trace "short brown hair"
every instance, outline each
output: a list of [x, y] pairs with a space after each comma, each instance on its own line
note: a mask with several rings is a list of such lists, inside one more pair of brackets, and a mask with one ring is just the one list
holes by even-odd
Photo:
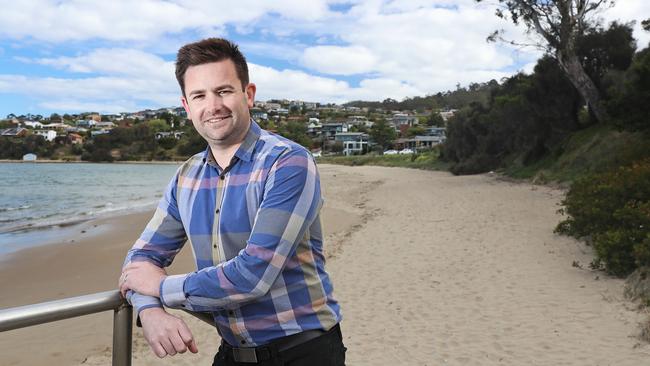
[[177, 54], [175, 74], [184, 96], [185, 90], [184, 77], [186, 72], [189, 67], [213, 62], [217, 62], [229, 59], [234, 63], [237, 75], [241, 82], [243, 90], [248, 85], [249, 81], [248, 69], [246, 60], [236, 44], [228, 40], [220, 38], [208, 38], [203, 40], [185, 45], [179, 49]]

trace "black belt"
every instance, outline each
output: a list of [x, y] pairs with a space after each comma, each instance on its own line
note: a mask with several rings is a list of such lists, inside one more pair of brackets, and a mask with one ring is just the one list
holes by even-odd
[[221, 344], [225, 352], [233, 357], [234, 361], [242, 363], [256, 363], [269, 360], [274, 357], [274, 353], [282, 352], [328, 333], [338, 331], [339, 326], [338, 324], [328, 331], [320, 330], [309, 330], [273, 340], [268, 344], [256, 347], [239, 348], [233, 347], [223, 340]]

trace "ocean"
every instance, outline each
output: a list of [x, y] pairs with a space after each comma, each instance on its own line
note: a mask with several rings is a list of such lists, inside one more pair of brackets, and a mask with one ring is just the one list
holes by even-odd
[[0, 252], [4, 251], [2, 245], [15, 240], [21, 233], [49, 227], [58, 227], [98, 217], [116, 215], [124, 212], [141, 211], [153, 209], [160, 198], [167, 184], [180, 164], [102, 164], [80, 163], [0, 163]]

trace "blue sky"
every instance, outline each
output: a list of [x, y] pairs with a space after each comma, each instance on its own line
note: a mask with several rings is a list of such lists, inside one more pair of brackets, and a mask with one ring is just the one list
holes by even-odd
[[[523, 30], [494, 16], [494, 4], [477, 4], [472, 0], [342, 0], [210, 1], [206, 0], [76, 1], [27, 0], [23, 1], [3, 1], [0, 17], [0, 118], [10, 113], [27, 114], [75, 113], [89, 111], [112, 113], [180, 105], [178, 88], [173, 74], [175, 53], [184, 44], [210, 36], [225, 37], [238, 43], [248, 59], [252, 81], [258, 85], [258, 99], [285, 98], [327, 103], [366, 100], [399, 99], [453, 89], [456, 85], [500, 79], [521, 70], [530, 71], [541, 52], [534, 49], [515, 49], [503, 44], [487, 44], [484, 39], [494, 29], [505, 29], [509, 38], [524, 40]], [[641, 20], [650, 13], [650, 2], [639, 0], [622, 0], [600, 15], [606, 20]], [[634, 34], [646, 46], [650, 38], [637, 24]]]

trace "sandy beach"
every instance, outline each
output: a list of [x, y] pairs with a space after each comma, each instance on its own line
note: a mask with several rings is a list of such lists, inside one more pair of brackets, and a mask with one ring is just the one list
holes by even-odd
[[[589, 269], [591, 249], [570, 238], [559, 236], [551, 232], [561, 217], [556, 213], [564, 192], [549, 187], [503, 181], [492, 175], [454, 176], [449, 173], [378, 167], [352, 167], [320, 165], [325, 204], [322, 215], [326, 235], [327, 267], [333, 278], [336, 298], [341, 302], [344, 318], [342, 323], [348, 365], [592, 365], [638, 366], [650, 363], [650, 345], [638, 339], [639, 323], [647, 319], [649, 313], [623, 298], [623, 281]], [[148, 220], [151, 213], [139, 213], [85, 222], [75, 227], [76, 234], [57, 243], [16, 252], [0, 258], [0, 308], [10, 307], [115, 289], [123, 257]], [[0, 365], [110, 365], [112, 314], [108, 312], [4, 333], [0, 337]], [[160, 360], [150, 352], [139, 328], [134, 328], [133, 365], [210, 365], [220, 339], [213, 328], [185, 314], [180, 314], [188, 323], [198, 341], [199, 353], [179, 355]], [[191, 250], [183, 250], [169, 272], [182, 273], [193, 270]]]

